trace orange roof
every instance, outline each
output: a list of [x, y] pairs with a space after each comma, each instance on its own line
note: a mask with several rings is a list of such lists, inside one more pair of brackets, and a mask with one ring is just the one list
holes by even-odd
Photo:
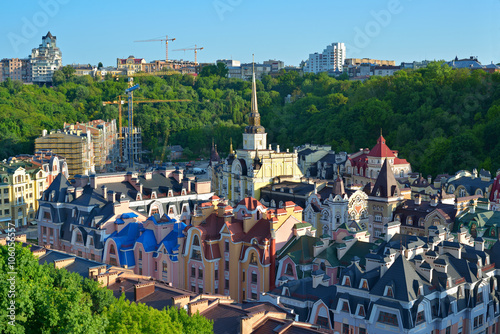
[[291, 207], [297, 205], [292, 201], [286, 201], [285, 203], [285, 207]]
[[265, 209], [267, 209], [264, 205], [254, 198], [252, 197], [247, 197], [238, 203], [238, 205], [244, 205], [247, 209], [251, 211], [255, 210], [258, 206], [262, 206]]
[[386, 144], [385, 138], [381, 135], [378, 139], [376, 144], [372, 149], [368, 155], [368, 156], [375, 157], [379, 157], [394, 158], [396, 157], [393, 152]]
[[303, 208], [299, 206], [295, 206], [294, 211], [295, 212], [299, 212], [303, 211]]

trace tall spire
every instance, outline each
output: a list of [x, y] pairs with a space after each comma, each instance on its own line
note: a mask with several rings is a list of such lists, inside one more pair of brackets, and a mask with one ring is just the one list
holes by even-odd
[[252, 67], [252, 85], [251, 108], [251, 112], [249, 116], [249, 125], [245, 129], [245, 133], [264, 133], [265, 131], [264, 127], [261, 126], [260, 119], [260, 115], [258, 111], [258, 107], [256, 91], [256, 84], [255, 73], [254, 60], [253, 58]]
[[230, 138], [230, 152], [228, 153], [233, 154], [234, 153], [233, 149], [232, 138]]

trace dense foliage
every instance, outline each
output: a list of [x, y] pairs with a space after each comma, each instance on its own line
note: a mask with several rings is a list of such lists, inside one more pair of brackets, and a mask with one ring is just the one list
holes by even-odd
[[[64, 269], [57, 269], [52, 265], [39, 265], [29, 249], [16, 243], [14, 271], [9, 266], [9, 250], [7, 246], [0, 247], [0, 333], [143, 333], [212, 333], [212, 325], [208, 320], [199, 315], [189, 316], [185, 310], [179, 310], [171, 308], [160, 311], [141, 304], [130, 303], [122, 297], [118, 301], [111, 291], [100, 286], [96, 281], [85, 279], [75, 273], [70, 273]], [[10, 325], [8, 316], [10, 301], [9, 294], [11, 277], [15, 277], [15, 326]]]
[[[302, 76], [295, 72], [284, 73], [276, 77], [265, 76], [261, 81], [257, 82], [259, 109], [268, 134], [268, 142], [280, 144], [283, 149], [306, 143], [329, 144], [337, 151], [355, 152], [361, 147], [373, 147], [381, 129], [390, 147], [400, 151], [400, 156], [408, 159], [416, 170], [425, 174], [452, 173], [459, 169], [484, 168], [493, 171], [500, 167], [500, 142], [496, 139], [500, 133], [500, 74], [490, 74], [480, 70], [454, 70], [439, 63], [432, 63], [429, 67], [415, 71], [400, 71], [389, 77], [373, 77], [365, 82], [337, 80], [324, 74]], [[250, 109], [251, 83], [243, 80], [225, 78], [226, 72], [212, 65], [196, 79], [191, 76], [139, 77], [134, 80], [142, 86], [135, 94], [136, 99], [190, 99], [192, 102], [145, 103], [134, 106], [134, 124], [143, 128], [145, 146], [152, 151], [152, 159], [164, 159], [168, 144], [181, 144], [196, 156], [207, 155], [213, 138], [225, 155], [232, 137], [235, 147], [241, 146], [241, 135]], [[129, 85], [124, 79], [96, 81], [89, 77], [75, 77], [68, 68], [56, 73], [53, 88], [40, 88], [6, 80], [0, 87], [0, 160], [16, 153], [31, 153], [34, 138], [44, 129], [60, 128], [63, 122], [85, 121], [96, 118], [110, 119], [118, 117], [117, 106], [102, 106], [102, 101], [113, 100]], [[290, 93], [292, 103], [285, 103], [285, 99]]]

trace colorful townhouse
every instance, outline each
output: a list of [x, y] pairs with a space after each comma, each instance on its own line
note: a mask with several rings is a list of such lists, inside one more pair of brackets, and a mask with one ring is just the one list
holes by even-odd
[[239, 302], [249, 299], [258, 300], [261, 293], [267, 291], [273, 287], [275, 279], [275, 260], [276, 252], [292, 237], [294, 225], [302, 223], [301, 217], [303, 209], [292, 202], [287, 202], [284, 207], [275, 210], [267, 208], [254, 198], [248, 197], [241, 201], [233, 208], [215, 196], [210, 201], [200, 204], [192, 215], [190, 225], [183, 231], [186, 236], [181, 248], [182, 272], [181, 276], [183, 280], [180, 287], [199, 293], [209, 293], [227, 295]]

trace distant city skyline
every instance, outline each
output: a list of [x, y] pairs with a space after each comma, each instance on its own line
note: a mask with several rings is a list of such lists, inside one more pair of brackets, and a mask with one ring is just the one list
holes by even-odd
[[484, 64], [500, 63], [500, 46], [498, 42], [500, 31], [500, 20], [496, 19], [496, 13], [500, 12], [500, 0], [486, 0], [472, 12], [470, 2], [460, 1], [435, 3], [430, 1], [392, 0], [377, 3], [361, 0], [355, 3], [323, 1], [311, 3], [289, 1], [285, 4], [276, 2], [232, 0], [192, 1], [189, 6], [177, 1], [110, 2], [59, 0], [24, 1], [3, 3], [4, 18], [0, 23], [0, 58], [26, 58], [40, 43], [41, 38], [49, 31], [57, 38], [57, 44], [61, 48], [64, 64], [80, 63], [97, 65], [100, 61], [106, 66], [116, 66], [116, 58], [125, 58], [130, 55], [150, 61], [165, 58], [165, 42], [137, 43], [133, 41], [158, 38], [177, 38], [169, 44], [169, 59], [195, 60], [193, 51], [172, 51], [195, 46], [204, 47], [198, 54], [198, 62], [212, 62], [222, 58], [251, 62], [254, 53], [256, 62], [272, 59], [282, 60], [287, 65], [297, 65], [311, 53], [320, 52], [333, 42], [346, 43], [346, 58], [369, 58], [409, 62], [424, 60], [434, 60], [475, 57]]

